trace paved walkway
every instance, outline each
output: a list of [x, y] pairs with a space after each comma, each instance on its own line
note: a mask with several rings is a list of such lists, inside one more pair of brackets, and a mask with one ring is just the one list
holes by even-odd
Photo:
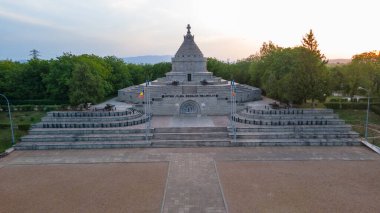
[[212, 212], [219, 213], [226, 212], [225, 206], [216, 169], [215, 163], [212, 157], [207, 154], [193, 153], [187, 153], [183, 154], [176, 154], [169, 157], [170, 164], [164, 203], [163, 208], [163, 212], [167, 213], [174, 212]]
[[[233, 212], [228, 207], [230, 201], [235, 212], [241, 212], [237, 203], [241, 201], [239, 193], [233, 190], [234, 186], [229, 183], [235, 179], [226, 170], [217, 171], [225, 167], [218, 167], [218, 162], [229, 162], [233, 168], [241, 162], [264, 162], [268, 163], [273, 162], [316, 162], [315, 170], [309, 167], [309, 171], [323, 174], [323, 167], [327, 161], [344, 162], [374, 162], [380, 162], [380, 156], [363, 147], [265, 147], [251, 148], [236, 147], [232, 148], [212, 148], [132, 149], [86, 150], [35, 151], [16, 151], [4, 158], [0, 159], [0, 173], [6, 174], [9, 168], [15, 168], [28, 165], [28, 168], [44, 165], [51, 167], [59, 167], [59, 165], [84, 165], [89, 164], [106, 165], [112, 163], [149, 163], [159, 162], [169, 163], [166, 181], [162, 182], [163, 188], [161, 203], [161, 212]], [[232, 177], [231, 181], [227, 178], [221, 183], [218, 172]], [[222, 185], [228, 188], [228, 197], [224, 196]], [[338, 166], [334, 171], [344, 175], [345, 170], [340, 171]], [[9, 190], [10, 185], [1, 186], [5, 183], [0, 182], [0, 188], [5, 187]], [[38, 179], [44, 178], [44, 173], [39, 173]], [[136, 201], [134, 205], [144, 205], [143, 203]], [[121, 212], [125, 207], [120, 203]], [[33, 188], [33, 183], [25, 186]], [[241, 176], [242, 181], [249, 177]], [[83, 181], [90, 177], [83, 176]], [[120, 193], [114, 192], [115, 197]], [[145, 185], [138, 185], [137, 189]], [[12, 200], [8, 202], [17, 202], [17, 200]], [[247, 193], [254, 193], [248, 190]], [[54, 184], [64, 184], [58, 182]], [[371, 169], [369, 166], [368, 174]], [[328, 184], [336, 184], [332, 182]]]

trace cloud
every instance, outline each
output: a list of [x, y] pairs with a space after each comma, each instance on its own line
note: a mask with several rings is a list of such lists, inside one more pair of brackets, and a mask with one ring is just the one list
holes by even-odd
[[8, 11], [2, 8], [0, 8], [0, 17], [14, 21], [20, 22], [21, 23], [33, 25], [50, 28], [61, 30], [70, 30], [69, 28], [61, 26], [56, 23], [46, 20], [33, 17], [32, 16], [22, 15], [14, 12]]

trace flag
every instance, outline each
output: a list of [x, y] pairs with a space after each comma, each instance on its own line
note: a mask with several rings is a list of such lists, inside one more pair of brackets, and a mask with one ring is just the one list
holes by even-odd
[[143, 99], [144, 97], [144, 91], [141, 91], [139, 94], [138, 98]]
[[234, 96], [237, 94], [234, 92], [233, 91], [231, 95]]

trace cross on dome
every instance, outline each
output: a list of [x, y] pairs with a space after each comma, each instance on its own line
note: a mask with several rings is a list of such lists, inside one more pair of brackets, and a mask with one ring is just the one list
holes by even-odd
[[186, 28], [187, 28], [188, 31], [187, 32], [188, 34], [192, 33], [190, 31], [191, 27], [189, 23]]

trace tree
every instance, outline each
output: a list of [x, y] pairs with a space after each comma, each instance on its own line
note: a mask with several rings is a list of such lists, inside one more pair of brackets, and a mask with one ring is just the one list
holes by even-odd
[[[249, 56], [248, 58], [251, 62], [249, 68], [248, 67], [249, 79], [249, 84], [253, 86], [260, 87], [262, 87], [262, 77], [264, 73], [263, 65], [264, 67], [265, 65], [266, 58], [267, 60], [271, 60], [269, 56], [273, 53], [279, 50], [284, 49], [275, 44], [271, 41], [267, 42], [264, 42], [261, 47], [259, 52], [254, 55]], [[264, 89], [263, 93], [266, 94]]]
[[310, 29], [309, 33], [308, 33], [303, 37], [302, 42], [302, 46], [308, 49], [317, 55], [323, 62], [323, 63], [327, 64], [328, 62], [328, 61], [324, 55], [325, 54], [321, 54], [320, 50], [318, 48], [318, 43], [314, 36], [312, 29]]
[[137, 85], [145, 82], [146, 79], [145, 76], [143, 67], [140, 65], [131, 64], [127, 64], [128, 69], [130, 72], [132, 79], [132, 81], [133, 85]]
[[108, 57], [104, 57], [105, 62], [108, 64], [111, 70], [108, 80], [112, 85], [113, 89], [113, 93], [117, 92], [117, 90], [127, 87], [132, 85], [132, 80], [131, 75], [127, 66], [122, 59], [117, 58], [114, 56], [106, 56]]
[[[349, 68], [353, 70], [351, 70], [351, 74], [356, 74], [356, 76], [359, 86], [361, 86], [370, 89], [372, 93], [379, 93], [380, 87], [380, 53], [376, 51], [371, 51], [373, 52], [365, 52], [360, 54], [354, 55], [352, 58], [352, 62], [349, 64]], [[352, 93], [356, 95], [356, 90], [353, 90]]]
[[70, 87], [70, 95], [69, 93], [70, 103], [73, 105], [83, 104], [90, 103], [96, 103], [104, 97], [105, 93], [104, 88], [102, 85], [104, 83], [99, 73], [98, 73], [88, 64], [84, 62], [80, 62], [75, 64], [72, 76]]
[[26, 99], [30, 100], [35, 99], [42, 99], [46, 98], [46, 88], [44, 83], [43, 82], [43, 76], [49, 73], [49, 62], [45, 60], [33, 59], [28, 61], [28, 63], [24, 64], [22, 71], [20, 75], [22, 82], [22, 83], [18, 85], [23, 91], [23, 96], [27, 98]]
[[259, 61], [252, 63], [250, 68], [254, 71], [252, 78], [259, 78], [255, 80], [268, 96], [282, 101], [296, 103], [300, 103], [304, 102], [308, 99], [317, 100], [323, 100], [329, 92], [329, 85], [328, 76], [323, 64], [317, 55], [303, 47], [296, 47], [294, 48], [278, 48], [275, 50], [271, 51], [261, 58]]
[[229, 64], [223, 62], [215, 58], [207, 58], [207, 70], [213, 73], [213, 75], [220, 77], [227, 80], [231, 80], [232, 78], [232, 76], [230, 70]]
[[162, 62], [160, 63], [154, 64], [152, 68], [153, 73], [152, 74], [152, 80], [155, 79], [159, 78], [164, 77], [166, 73], [170, 71], [172, 66], [171, 63], [167, 62]]
[[263, 57], [280, 48], [282, 48], [275, 44], [271, 41], [267, 42], [269, 43], [264, 42], [262, 45], [260, 49], [259, 56], [262, 57]]
[[43, 83], [45, 84], [47, 91], [47, 95], [50, 99], [54, 100], [58, 100], [66, 102], [69, 102], [69, 88], [71, 80], [74, 67], [78, 60], [78, 57], [73, 55], [69, 53], [64, 53], [63, 55], [53, 60], [50, 60], [50, 70], [47, 74], [43, 76]]
[[5, 94], [9, 99], [15, 99], [24, 97], [23, 91], [21, 91], [21, 85], [19, 84], [22, 84], [21, 73], [23, 69], [24, 65], [19, 63], [20, 62], [15, 62], [8, 60], [2, 60], [4, 61], [0, 61], [0, 89], [1, 93]]

